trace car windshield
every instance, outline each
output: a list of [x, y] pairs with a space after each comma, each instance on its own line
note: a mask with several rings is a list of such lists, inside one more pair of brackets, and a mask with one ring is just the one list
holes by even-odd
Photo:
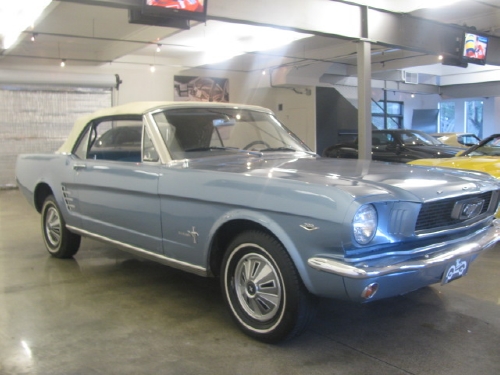
[[467, 154], [470, 156], [500, 156], [500, 137], [495, 137], [493, 138], [487, 142], [476, 148], [471, 150], [472, 151]]
[[425, 133], [417, 131], [407, 130], [395, 133], [399, 136], [402, 143], [406, 145], [413, 146], [428, 146], [432, 145], [434, 146], [443, 145], [443, 143], [431, 136]]
[[304, 143], [288, 130], [271, 114], [254, 110], [231, 108], [191, 108], [187, 109], [172, 109], [155, 113], [153, 117], [173, 159], [180, 159], [211, 156], [226, 152], [254, 151], [261, 152], [291, 152], [295, 151], [312, 152]]

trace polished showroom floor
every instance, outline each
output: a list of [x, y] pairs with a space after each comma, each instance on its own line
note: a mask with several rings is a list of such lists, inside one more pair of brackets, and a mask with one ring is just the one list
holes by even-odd
[[50, 257], [44, 248], [40, 233], [39, 216], [16, 190], [2, 190], [0, 194], [0, 374], [84, 375], [89, 374], [215, 374], [220, 375], [313, 374], [384, 374], [447, 374], [500, 375], [500, 245], [481, 256], [471, 268], [468, 276], [445, 286], [437, 285], [396, 298], [364, 305], [323, 299], [316, 319], [305, 334], [293, 340], [277, 345], [263, 344], [244, 336], [234, 325], [224, 307], [217, 280], [205, 279], [132, 257], [111, 247], [89, 240], [83, 240], [80, 252], [71, 260], [59, 260]]

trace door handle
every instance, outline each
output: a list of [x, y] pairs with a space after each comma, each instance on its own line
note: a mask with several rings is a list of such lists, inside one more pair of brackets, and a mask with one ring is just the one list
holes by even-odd
[[86, 164], [74, 164], [73, 167], [74, 170], [79, 170], [86, 169]]

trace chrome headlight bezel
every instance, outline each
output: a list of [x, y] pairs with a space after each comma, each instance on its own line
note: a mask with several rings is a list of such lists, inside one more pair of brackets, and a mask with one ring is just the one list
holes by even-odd
[[377, 232], [378, 224], [378, 214], [376, 209], [373, 204], [366, 204], [359, 207], [355, 214], [353, 218], [352, 225], [352, 231], [354, 240], [360, 245], [366, 245], [370, 243], [374, 238]]

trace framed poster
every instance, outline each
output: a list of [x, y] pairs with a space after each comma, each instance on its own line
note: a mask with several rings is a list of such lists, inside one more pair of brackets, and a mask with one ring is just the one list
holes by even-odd
[[227, 78], [219, 78], [187, 76], [174, 76], [174, 101], [192, 101], [215, 102], [229, 102], [229, 83]]

